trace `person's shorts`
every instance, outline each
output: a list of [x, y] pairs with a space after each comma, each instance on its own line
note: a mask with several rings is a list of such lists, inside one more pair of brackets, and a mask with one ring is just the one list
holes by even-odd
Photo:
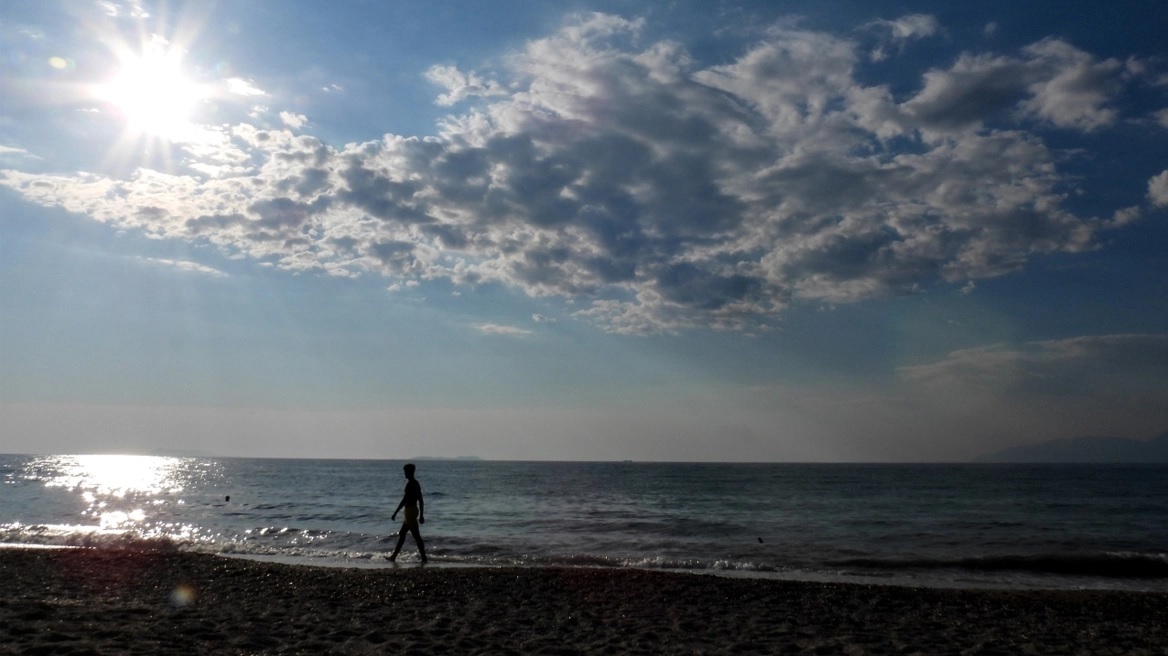
[[419, 513], [417, 508], [412, 508], [406, 507], [404, 510], [403, 526], [410, 527], [414, 527], [418, 526], [418, 519]]

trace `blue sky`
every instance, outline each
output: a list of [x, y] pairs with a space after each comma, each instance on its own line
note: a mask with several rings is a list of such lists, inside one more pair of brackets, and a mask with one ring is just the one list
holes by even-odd
[[331, 457], [481, 456], [490, 458], [758, 461], [959, 461], [1008, 446], [1082, 434], [1145, 438], [1168, 430], [1168, 62], [1160, 31], [1168, 18], [1164, 3], [688, 2], [0, 2], [0, 452], [83, 452], [193, 449], [227, 455]]

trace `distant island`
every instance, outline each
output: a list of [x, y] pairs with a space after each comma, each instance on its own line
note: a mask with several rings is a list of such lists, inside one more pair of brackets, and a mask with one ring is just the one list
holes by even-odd
[[997, 463], [1168, 463], [1168, 431], [1149, 440], [1141, 440], [1113, 437], [1082, 437], [1057, 439], [1036, 444], [1008, 448], [976, 458], [974, 462]]

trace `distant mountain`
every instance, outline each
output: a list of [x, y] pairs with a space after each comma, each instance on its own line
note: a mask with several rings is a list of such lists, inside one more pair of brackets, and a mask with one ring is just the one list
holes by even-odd
[[1140, 440], [1111, 437], [1083, 437], [1058, 439], [1037, 444], [1009, 448], [977, 458], [977, 462], [1017, 463], [1021, 462], [1046, 463], [1168, 463], [1168, 431], [1150, 440]]

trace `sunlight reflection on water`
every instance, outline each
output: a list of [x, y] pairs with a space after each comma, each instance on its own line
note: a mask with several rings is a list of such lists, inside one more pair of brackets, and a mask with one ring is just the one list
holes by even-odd
[[[54, 462], [57, 475], [46, 481], [46, 485], [86, 490], [99, 495], [111, 495], [122, 497], [131, 492], [157, 493], [166, 491], [177, 492], [182, 490], [181, 480], [174, 474], [181, 462], [178, 458], [154, 456], [122, 455], [75, 455], [71, 456], [49, 456], [38, 460]], [[50, 463], [40, 462], [42, 466]]]
[[[56, 462], [38, 462], [43, 471], [53, 472], [45, 481], [46, 487], [58, 487], [79, 492], [87, 507], [83, 514], [97, 519], [102, 529], [123, 529], [141, 525], [148, 517], [147, 510], [141, 506], [160, 502], [159, 495], [180, 493], [183, 488], [181, 477], [177, 475], [181, 464], [180, 458], [128, 455], [75, 455], [71, 456], [53, 456], [42, 459]], [[115, 500], [131, 502], [134, 507], [111, 508]]]
[[62, 490], [81, 502], [82, 508], [76, 513], [85, 519], [84, 524], [95, 522], [90, 528], [102, 531], [131, 531], [143, 536], [193, 537], [191, 527], [173, 521], [175, 511], [188, 503], [180, 495], [190, 487], [215, 476], [215, 465], [175, 457], [128, 455], [59, 455], [38, 457], [28, 463], [23, 470], [23, 478], [43, 483], [45, 488]]

